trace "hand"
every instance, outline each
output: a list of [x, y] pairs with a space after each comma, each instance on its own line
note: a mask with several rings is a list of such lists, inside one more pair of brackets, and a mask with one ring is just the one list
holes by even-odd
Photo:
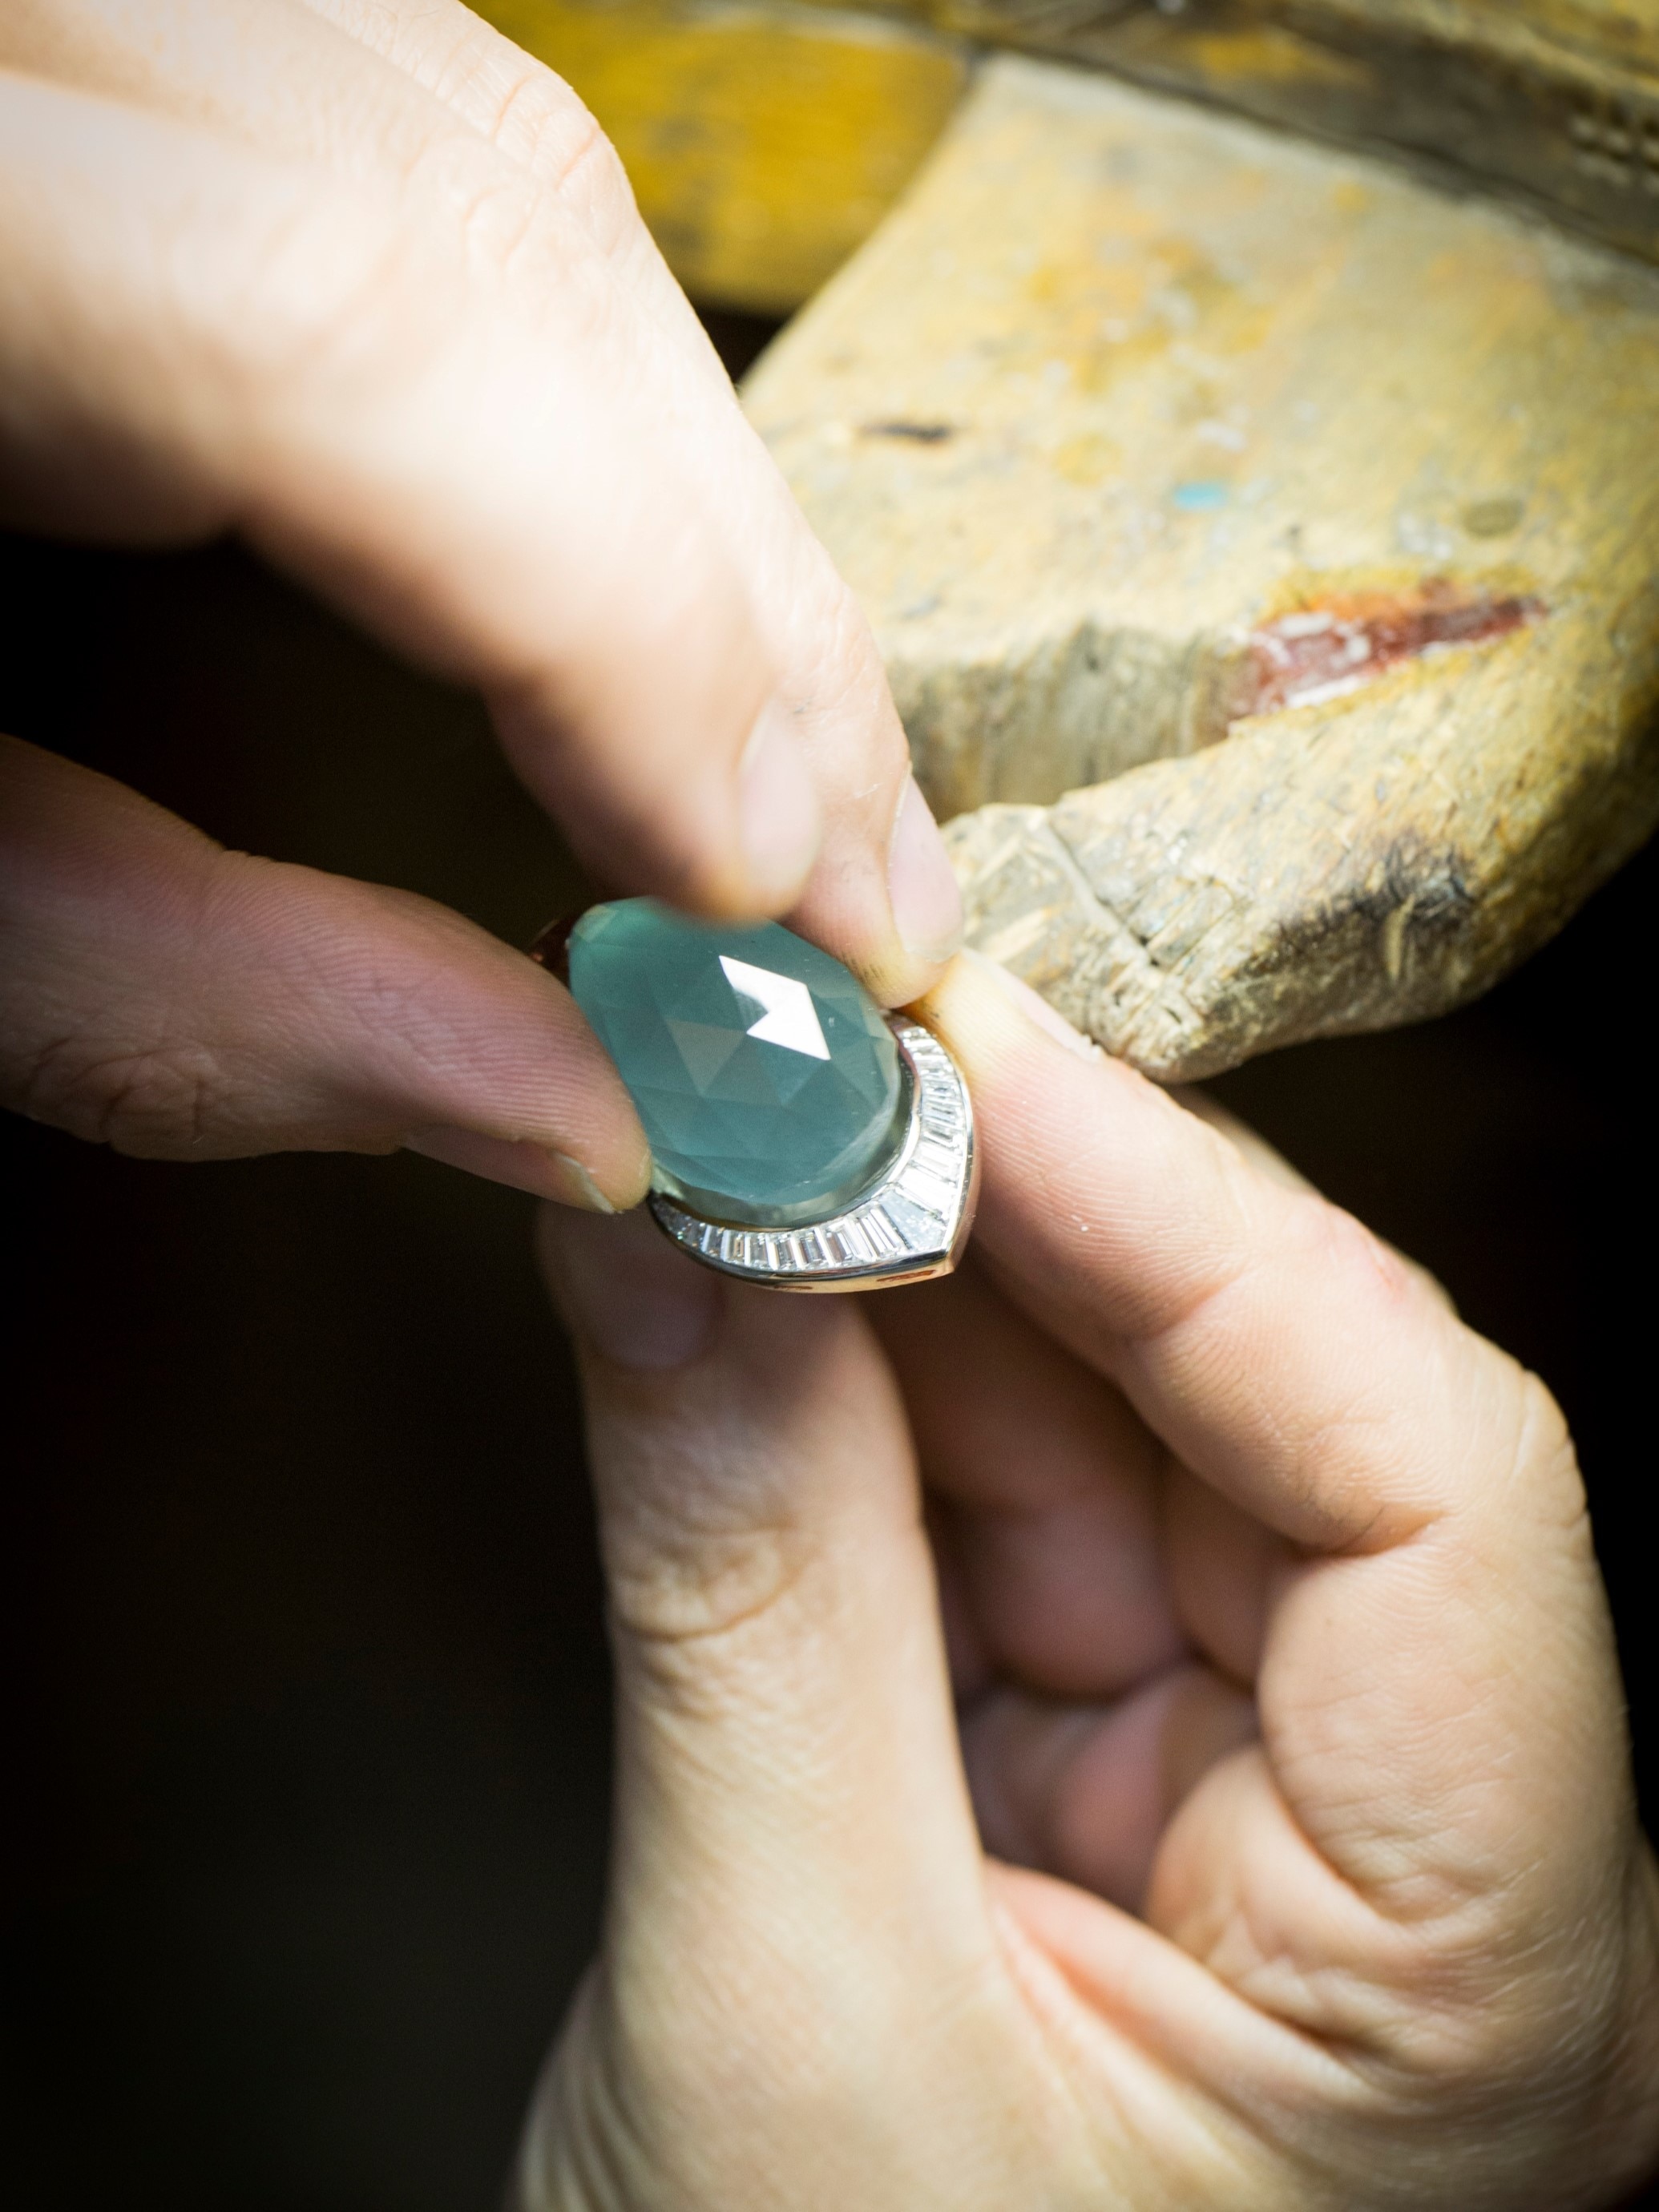
[[[448, 0], [10, 0], [0, 13], [0, 521], [62, 534], [155, 546], [237, 532], [397, 649], [485, 695], [509, 757], [599, 879], [716, 915], [782, 913], [854, 965], [890, 1004], [915, 994], [952, 948], [960, 914], [947, 859], [917, 790], [871, 635], [738, 407], [728, 380], [640, 222], [617, 160], [568, 88]], [[562, 991], [526, 960], [427, 902], [222, 852], [132, 793], [11, 741], [0, 749], [0, 1095], [30, 1113], [135, 1152], [200, 1158], [285, 1146], [421, 1147], [555, 1195], [623, 1206], [643, 1191], [647, 1153], [627, 1097]]]
[[546, 1257], [580, 1346], [617, 1650], [619, 1776], [613, 1874], [603, 1947], [540, 2090], [517, 2177], [520, 2212], [1105, 2212], [1152, 2208], [1571, 2208], [1611, 2204], [1659, 2153], [1659, 2002], [1653, 1863], [1635, 1819], [1613, 1647], [1570, 1440], [1542, 1386], [1460, 1324], [1435, 1286], [1243, 1135], [1229, 1136], [1085, 1046], [1018, 986], [961, 961], [927, 1010], [969, 1073], [983, 1145], [985, 1190], [970, 1273], [871, 1300], [780, 1298], [699, 1273], [642, 1222], [547, 1221]]

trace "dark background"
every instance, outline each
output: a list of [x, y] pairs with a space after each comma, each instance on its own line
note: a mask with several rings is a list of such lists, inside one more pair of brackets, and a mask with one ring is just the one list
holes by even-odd
[[[572, 1377], [529, 1263], [529, 1201], [414, 1158], [293, 1157], [199, 1168], [132, 1162], [9, 1118], [1, 1127], [14, 1297], [9, 1499], [22, 1688], [10, 1758], [22, 1859], [7, 1894], [16, 2044], [6, 2068], [9, 2201], [76, 2212], [468, 2212], [494, 2206], [532, 2075], [593, 1938], [604, 1859], [607, 1776], [606, 1664]], [[1642, 1054], [1659, 898], [1659, 851], [1650, 849], [1530, 966], [1480, 1005], [1432, 1026], [1276, 1054], [1214, 1086], [1322, 1187], [1441, 1275], [1471, 1321], [1538, 1369], [1564, 1402], [1580, 1441], [1626, 1659], [1644, 1802], [1659, 1805], [1659, 1703], [1648, 1527], [1656, 1170]], [[231, 844], [428, 892], [518, 944], [571, 900], [576, 879], [555, 835], [501, 765], [476, 704], [404, 672], [234, 550], [127, 556], [0, 542], [0, 726], [128, 780]], [[766, 331], [726, 318], [716, 333], [737, 368]]]

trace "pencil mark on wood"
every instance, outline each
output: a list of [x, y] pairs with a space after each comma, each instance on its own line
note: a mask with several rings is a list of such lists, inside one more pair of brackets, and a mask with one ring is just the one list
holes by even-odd
[[860, 435], [866, 438], [893, 440], [928, 446], [946, 443], [957, 434], [955, 426], [946, 422], [890, 420], [867, 422], [860, 426]]

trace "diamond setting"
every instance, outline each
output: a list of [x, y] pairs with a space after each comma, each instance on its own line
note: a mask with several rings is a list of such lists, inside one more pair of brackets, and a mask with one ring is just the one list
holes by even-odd
[[970, 1231], [977, 1194], [978, 1168], [971, 1105], [960, 1071], [939, 1042], [919, 1024], [895, 1014], [886, 1018], [905, 1064], [909, 1109], [903, 1143], [890, 1166], [854, 1205], [830, 1218], [806, 1226], [763, 1231], [702, 1217], [655, 1190], [648, 1201], [659, 1226], [690, 1255], [728, 1275], [775, 1289], [825, 1291], [882, 1287], [931, 1279], [954, 1268]]

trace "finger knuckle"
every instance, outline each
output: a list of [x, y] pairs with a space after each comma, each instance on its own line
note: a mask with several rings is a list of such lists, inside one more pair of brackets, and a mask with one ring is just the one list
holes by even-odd
[[600, 244], [608, 248], [632, 235], [640, 227], [636, 201], [623, 161], [593, 115], [568, 85], [545, 69], [532, 65], [507, 88], [492, 135], [498, 144], [525, 146], [532, 172], [568, 203], [582, 208]]
[[16, 1110], [83, 1139], [139, 1158], [204, 1157], [220, 1127], [229, 1090], [212, 1054], [197, 1044], [118, 1044], [66, 1032], [36, 1048], [14, 1090]]
[[638, 211], [623, 166], [594, 117], [571, 85], [554, 70], [481, 26], [475, 27], [454, 58], [453, 70], [471, 75], [477, 100], [473, 112], [483, 136], [546, 187], [583, 204], [599, 228], [636, 228]]
[[600, 244], [611, 251], [643, 234], [643, 227], [632, 185], [620, 155], [593, 118], [583, 109], [581, 127], [559, 177], [559, 188], [565, 198], [580, 200]]
[[641, 1545], [620, 1547], [613, 1558], [611, 1586], [613, 1611], [623, 1629], [664, 1686], [709, 1686], [721, 1678], [748, 1674], [746, 1650], [763, 1634], [772, 1640], [768, 1625], [799, 1587], [805, 1562], [799, 1534], [786, 1528], [750, 1528], [723, 1536], [704, 1531], [672, 1531], [659, 1525]]

